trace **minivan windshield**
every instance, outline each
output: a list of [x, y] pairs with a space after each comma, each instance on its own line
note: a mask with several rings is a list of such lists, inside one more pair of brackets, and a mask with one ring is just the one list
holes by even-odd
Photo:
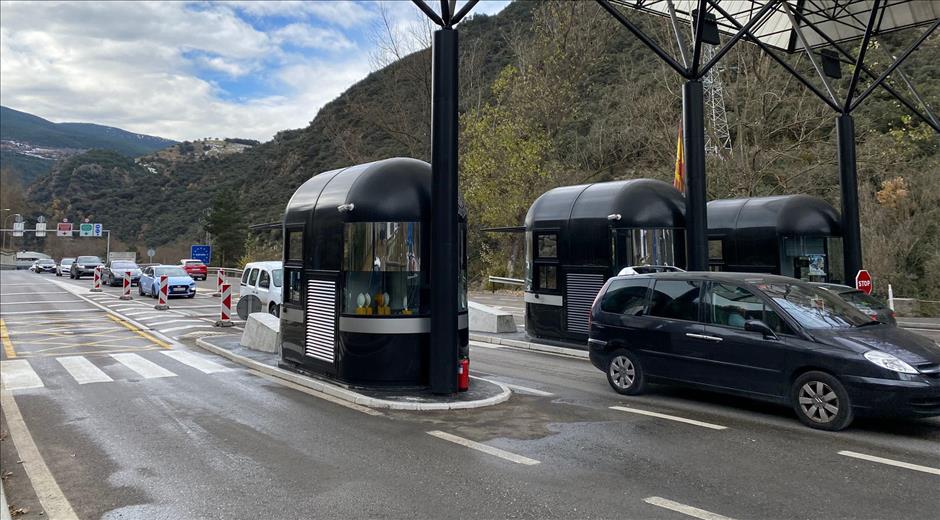
[[761, 283], [757, 284], [758, 288], [772, 299], [803, 327], [807, 329], [822, 329], [845, 328], [853, 327], [871, 323], [872, 320], [840, 297], [826, 290], [802, 283]]

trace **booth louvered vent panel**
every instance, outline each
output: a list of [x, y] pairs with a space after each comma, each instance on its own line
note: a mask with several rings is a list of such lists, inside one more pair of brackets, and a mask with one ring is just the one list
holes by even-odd
[[307, 287], [306, 324], [305, 351], [306, 355], [330, 363], [334, 363], [334, 335], [336, 315], [336, 285], [334, 281], [322, 280], [310, 280]]
[[597, 294], [605, 282], [603, 274], [583, 274], [567, 273], [566, 290], [567, 331], [571, 332], [589, 334], [588, 320], [591, 307]]

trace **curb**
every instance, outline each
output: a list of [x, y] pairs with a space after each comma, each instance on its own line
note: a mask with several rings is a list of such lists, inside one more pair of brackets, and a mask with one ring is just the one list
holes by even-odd
[[502, 383], [486, 380], [500, 387], [501, 391], [498, 395], [480, 400], [449, 403], [419, 403], [394, 401], [370, 397], [339, 386], [316, 380], [277, 367], [273, 367], [214, 345], [200, 338], [196, 340], [196, 345], [212, 353], [219, 355], [239, 364], [257, 371], [354, 404], [380, 409], [420, 411], [460, 410], [478, 408], [495, 405], [507, 401], [511, 394], [510, 389]]
[[575, 349], [542, 344], [517, 340], [507, 339], [470, 333], [469, 337], [470, 341], [506, 346], [532, 351], [554, 354], [583, 359], [589, 359], [589, 353], [585, 350]]
[[5, 494], [2, 483], [0, 483], [0, 520], [11, 520], [11, 516], [8, 505], [6, 499]]
[[918, 329], [925, 330], [940, 331], [940, 324], [930, 323], [921, 323], [903, 322], [902, 320], [898, 320], [898, 327], [908, 329]]

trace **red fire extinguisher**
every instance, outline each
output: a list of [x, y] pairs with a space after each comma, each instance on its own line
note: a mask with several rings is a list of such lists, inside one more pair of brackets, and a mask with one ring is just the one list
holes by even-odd
[[469, 387], [470, 380], [469, 375], [469, 358], [463, 358], [459, 360], [458, 367], [458, 391], [463, 392], [468, 391]]

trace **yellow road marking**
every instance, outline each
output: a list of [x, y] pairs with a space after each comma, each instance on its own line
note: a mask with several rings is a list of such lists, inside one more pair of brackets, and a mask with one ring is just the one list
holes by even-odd
[[109, 318], [135, 333], [157, 345], [165, 349], [172, 349], [172, 346], [167, 342], [160, 340], [145, 332], [130, 323], [120, 319], [113, 315], [108, 314]]
[[0, 318], [0, 342], [2, 342], [3, 348], [7, 358], [9, 359], [16, 358], [17, 355], [12, 342], [10, 339], [6, 326], [5, 322]]

